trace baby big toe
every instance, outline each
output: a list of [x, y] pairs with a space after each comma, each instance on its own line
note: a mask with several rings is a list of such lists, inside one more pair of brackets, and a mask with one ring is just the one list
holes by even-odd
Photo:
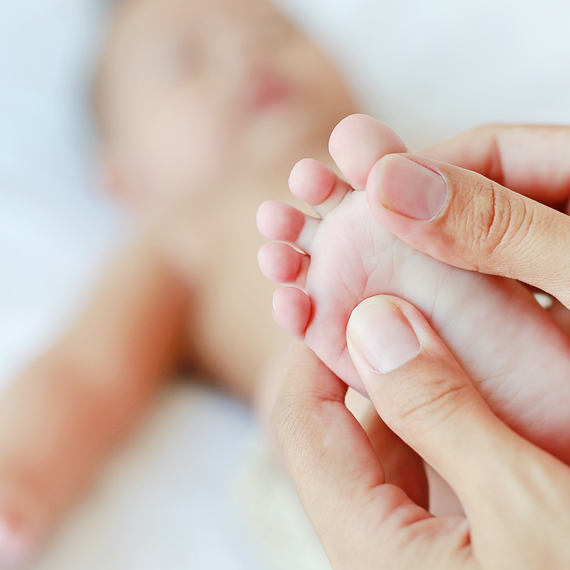
[[389, 127], [383, 123], [365, 115], [357, 114], [345, 118], [336, 126], [329, 140], [329, 150], [333, 159], [349, 183], [356, 189], [363, 189], [372, 168], [384, 155], [394, 153], [403, 153], [407, 151], [406, 145], [398, 135]]

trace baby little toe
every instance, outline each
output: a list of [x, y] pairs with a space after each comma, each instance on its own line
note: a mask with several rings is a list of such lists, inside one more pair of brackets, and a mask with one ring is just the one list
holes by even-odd
[[286, 287], [276, 291], [273, 298], [273, 306], [274, 318], [279, 327], [285, 332], [291, 336], [303, 340], [311, 314], [311, 302], [308, 296], [302, 290], [291, 287]]

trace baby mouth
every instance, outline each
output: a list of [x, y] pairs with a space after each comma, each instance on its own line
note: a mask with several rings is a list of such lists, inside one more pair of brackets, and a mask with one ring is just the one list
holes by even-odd
[[266, 79], [268, 80], [252, 82], [247, 97], [247, 106], [249, 110], [255, 113], [273, 109], [287, 103], [292, 99], [293, 91], [291, 87], [285, 82], [277, 79]]

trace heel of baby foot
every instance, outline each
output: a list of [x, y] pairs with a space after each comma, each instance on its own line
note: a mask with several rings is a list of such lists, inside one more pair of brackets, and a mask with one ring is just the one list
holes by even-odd
[[10, 517], [0, 515], [0, 570], [18, 570], [23, 568], [25, 564], [29, 562], [31, 558], [33, 549], [31, 537], [25, 531], [22, 526], [9, 518]]

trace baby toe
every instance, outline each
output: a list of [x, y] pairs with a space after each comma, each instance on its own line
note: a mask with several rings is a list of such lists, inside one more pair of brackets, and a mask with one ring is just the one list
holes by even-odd
[[305, 252], [309, 252], [311, 244], [318, 227], [320, 220], [306, 215], [295, 208], [289, 205], [274, 201], [267, 201], [260, 206], [257, 215], [257, 223], [259, 231], [269, 239], [285, 242], [295, 246]]
[[365, 187], [367, 179], [372, 168], [384, 155], [394, 153], [403, 153], [407, 151], [406, 145], [392, 129], [383, 123], [365, 115], [357, 114], [343, 119], [335, 128], [329, 140], [329, 150], [332, 157], [346, 179], [354, 188], [361, 189]]
[[289, 287], [276, 290], [273, 299], [273, 306], [274, 318], [279, 327], [288, 334], [296, 338], [303, 339], [308, 325], [311, 313], [311, 303], [309, 298], [304, 292], [299, 289]]
[[289, 186], [291, 191], [295, 196], [313, 206], [320, 204], [328, 197], [334, 186], [336, 177], [334, 173], [322, 163], [313, 159], [307, 158], [298, 162], [292, 169], [289, 179]]
[[288, 245], [281, 243], [271, 243], [265, 245], [259, 250], [258, 257], [259, 266], [263, 274], [269, 279], [274, 282], [282, 284], [295, 285], [302, 288], [305, 286], [307, 273], [310, 262], [310, 257], [297, 251]]
[[322, 217], [326, 215], [340, 203], [347, 193], [352, 190], [350, 186], [327, 167], [318, 161], [311, 159], [304, 159], [298, 163], [292, 170], [289, 180], [289, 185], [292, 193], [312, 206], [317, 213]]

